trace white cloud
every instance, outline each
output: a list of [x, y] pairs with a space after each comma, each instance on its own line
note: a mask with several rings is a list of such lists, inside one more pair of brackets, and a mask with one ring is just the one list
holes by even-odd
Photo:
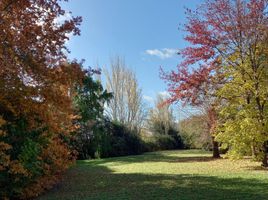
[[154, 98], [150, 96], [144, 95], [143, 94], [143, 99], [147, 101], [152, 104], [154, 103]]
[[66, 20], [70, 20], [72, 17], [71, 13], [69, 12], [65, 12], [64, 15], [61, 15], [54, 20], [54, 24], [55, 23], [58, 25], [63, 24]]
[[152, 56], [156, 56], [162, 59], [165, 59], [173, 57], [178, 53], [178, 49], [164, 48], [162, 49], [158, 49], [146, 50], [145, 53]]
[[[72, 19], [72, 17], [71, 12], [67, 11], [63, 14], [65, 15], [61, 15], [55, 18], [53, 22], [55, 27], [55, 29], [59, 27], [63, 24], [64, 24], [64, 22]], [[38, 9], [44, 13], [44, 17], [37, 20], [36, 23], [39, 26], [44, 26], [45, 24], [45, 19], [47, 18], [48, 14], [49, 11], [44, 9], [44, 8], [38, 6], [34, 6]], [[69, 41], [72, 37], [73, 35], [72, 31], [71, 33], [67, 33], [65, 34], [67, 38], [69, 38], [69, 40], [67, 39], [65, 40], [65, 44], [68, 45], [69, 43]]]
[[165, 98], [169, 98], [170, 96], [169, 92], [167, 91], [161, 91], [163, 92], [159, 92], [158, 94]]
[[[70, 11], [66, 11], [64, 14], [59, 16], [54, 19], [54, 21], [53, 21], [56, 26], [60, 26], [62, 24], [67, 20], [73, 19], [72, 18], [72, 16]], [[42, 7], [35, 5], [34, 7], [40, 11], [43, 12], [43, 17], [37, 20], [36, 24], [40, 26], [43, 26], [45, 24], [45, 20], [48, 16], [51, 11], [48, 10]]]
[[[72, 19], [72, 17], [71, 12], [65, 12], [64, 15], [61, 15], [54, 20], [55, 26], [59, 26], [63, 24], [64, 24], [64, 22]], [[65, 36], [70, 39], [66, 39], [65, 41], [65, 44], [68, 45], [73, 35], [73, 34], [71, 31], [70, 33], [66, 33]]]

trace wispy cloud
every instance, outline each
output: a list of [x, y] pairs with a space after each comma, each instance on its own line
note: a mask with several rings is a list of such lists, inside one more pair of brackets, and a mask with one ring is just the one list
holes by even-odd
[[143, 99], [152, 104], [154, 103], [154, 98], [150, 96], [144, 95], [143, 94]]
[[73, 19], [72, 18], [72, 16], [70, 12], [65, 12], [64, 15], [61, 15], [54, 20], [54, 23], [58, 24], [56, 25], [61, 25], [62, 24], [67, 20]]
[[169, 92], [167, 91], [162, 91], [158, 93], [160, 95], [165, 98], [169, 98], [170, 96]]
[[145, 53], [152, 56], [156, 56], [162, 59], [165, 59], [173, 57], [178, 53], [178, 49], [164, 48], [162, 49], [153, 49], [149, 50], [151, 49], [145, 51]]
[[[65, 21], [71, 20], [72, 18], [71, 12], [65, 12], [64, 15], [62, 15], [58, 17], [54, 20], [55, 26], [60, 26], [65, 23]], [[71, 33], [66, 33], [65, 35], [68, 39], [65, 40], [65, 44], [68, 45], [73, 35], [72, 31]]]

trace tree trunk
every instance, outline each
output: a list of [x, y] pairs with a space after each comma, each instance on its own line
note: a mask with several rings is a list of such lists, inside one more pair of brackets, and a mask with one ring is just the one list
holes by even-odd
[[220, 158], [219, 145], [217, 141], [215, 141], [215, 137], [213, 135], [212, 137], [212, 146], [213, 154], [213, 158]]
[[212, 141], [212, 148], [213, 154], [213, 158], [220, 158], [219, 145], [217, 141], [215, 141], [215, 137], [214, 135], [215, 129], [217, 125], [217, 114], [215, 108], [215, 106], [211, 105], [209, 109], [207, 111], [208, 117], [208, 121], [207, 123], [208, 129], [210, 133]]
[[268, 141], [264, 142], [263, 147], [263, 151], [264, 153], [262, 161], [262, 166], [264, 167], [268, 167], [267, 154], [267, 142]]
[[252, 158], [255, 159], [256, 159], [257, 154], [256, 149], [254, 142], [252, 142], [251, 147]]

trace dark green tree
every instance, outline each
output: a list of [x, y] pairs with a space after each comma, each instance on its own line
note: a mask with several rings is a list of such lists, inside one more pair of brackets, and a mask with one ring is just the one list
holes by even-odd
[[112, 94], [103, 89], [101, 82], [93, 79], [93, 74], [100, 73], [99, 71], [89, 70], [85, 77], [84, 76], [83, 84], [76, 87], [77, 94], [74, 99], [74, 103], [77, 108], [77, 111], [80, 117], [76, 122], [79, 127], [78, 133], [75, 137], [74, 144], [75, 149], [78, 151], [80, 159], [87, 159], [91, 157], [96, 157], [96, 154], [100, 154], [100, 146], [103, 141], [105, 141], [103, 127], [103, 119], [104, 105], [112, 98]]

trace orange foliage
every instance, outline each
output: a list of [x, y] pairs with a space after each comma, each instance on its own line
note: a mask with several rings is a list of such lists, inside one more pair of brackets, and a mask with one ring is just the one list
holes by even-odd
[[0, 173], [6, 178], [0, 181], [0, 198], [30, 198], [36, 196], [56, 183], [59, 176], [74, 160], [75, 155], [67, 144], [72, 132], [76, 129], [73, 123], [75, 116], [72, 99], [75, 94], [73, 90], [75, 84], [80, 84], [85, 74], [77, 62], [68, 62], [65, 42], [69, 33], [77, 35], [81, 32], [77, 27], [81, 21], [80, 17], [74, 17], [62, 23], [57, 22], [57, 18], [65, 14], [56, 0], [0, 0], [0, 7], [0, 121]]

